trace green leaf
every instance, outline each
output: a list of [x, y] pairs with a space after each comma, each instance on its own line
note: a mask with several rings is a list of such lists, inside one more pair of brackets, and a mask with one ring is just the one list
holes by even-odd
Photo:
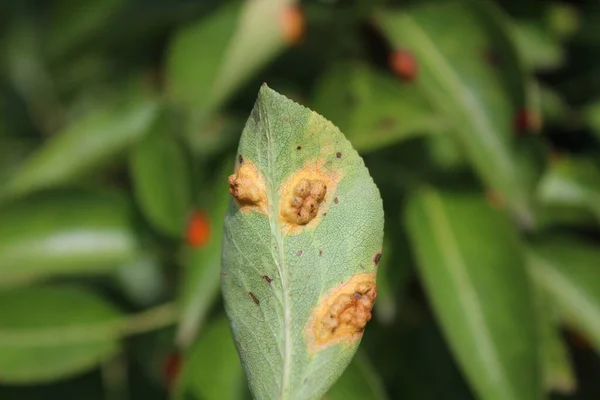
[[525, 61], [528, 68], [543, 70], [555, 69], [561, 66], [565, 60], [564, 52], [559, 41], [546, 29], [538, 21], [518, 21], [513, 26], [513, 35], [519, 51]]
[[[52, 381], [91, 369], [99, 363], [114, 355], [118, 349], [118, 342], [109, 338], [99, 338], [93, 335], [93, 325], [101, 322], [120, 320], [120, 314], [115, 308], [94, 294], [83, 289], [74, 287], [35, 287], [0, 292], [0, 380], [4, 384], [27, 384]], [[76, 339], [68, 334], [75, 329], [79, 330]], [[35, 337], [29, 339], [27, 335]]]
[[121, 153], [146, 133], [157, 115], [158, 103], [151, 97], [139, 95], [108, 104], [103, 108], [95, 110], [55, 135], [42, 147], [31, 155], [16, 175], [8, 184], [8, 191], [13, 195], [22, 195], [29, 192], [65, 183], [81, 177], [92, 170], [102, 166], [114, 156]]
[[567, 158], [551, 164], [539, 183], [538, 191], [538, 195], [542, 203], [546, 205], [551, 206], [585, 210], [595, 215], [596, 219], [600, 221], [600, 168], [591, 160], [580, 158]]
[[[282, 26], [282, 18], [286, 8], [293, 4], [295, 0], [259, 0], [250, 2], [226, 4], [208, 17], [181, 29], [174, 37], [168, 51], [167, 79], [169, 95], [175, 102], [188, 108], [193, 114], [193, 118], [206, 123], [213, 112], [264, 65], [273, 59], [285, 46], [284, 30]], [[197, 135], [198, 131], [190, 134]]]
[[96, 273], [116, 268], [121, 264], [130, 260], [139, 252], [138, 239], [133, 227], [133, 211], [129, 202], [117, 194], [92, 191], [56, 191], [42, 193], [0, 208], [0, 286], [9, 284], [14, 281], [34, 279], [57, 274], [83, 274]]
[[339, 379], [323, 398], [323, 400], [363, 400], [367, 399], [372, 400], [384, 400], [388, 398], [385, 392], [383, 384], [364, 353], [359, 352]]
[[530, 247], [529, 255], [530, 269], [538, 283], [547, 291], [552, 302], [559, 310], [562, 319], [574, 325], [587, 335], [596, 348], [600, 352], [600, 275], [598, 271], [598, 260], [600, 260], [600, 250], [596, 244], [579, 241], [571, 237], [559, 236], [535, 241]]
[[206, 216], [201, 215], [208, 220], [200, 222], [208, 224], [203, 228], [209, 231], [209, 239], [207, 243], [196, 245], [188, 245], [185, 251], [186, 267], [180, 287], [181, 315], [177, 336], [178, 343], [184, 347], [191, 343], [201, 329], [205, 319], [219, 293], [220, 281], [221, 253], [221, 242], [223, 234], [223, 222], [228, 204], [228, 192], [227, 177], [231, 169], [231, 163], [227, 163], [227, 167], [216, 174], [216, 182], [212, 188], [211, 193], [212, 200]]
[[211, 324], [207, 328], [193, 345], [191, 349], [186, 353], [181, 374], [178, 380], [174, 397], [177, 400], [191, 399], [214, 400], [243, 400], [245, 385], [243, 370], [231, 335], [231, 331], [225, 318], [221, 318]]
[[137, 200], [145, 215], [153, 225], [163, 232], [174, 237], [182, 237], [186, 221], [191, 208], [191, 181], [185, 153], [181, 145], [174, 136], [173, 125], [165, 117], [154, 127], [150, 133], [139, 141], [132, 150], [130, 161], [130, 169]]
[[507, 220], [479, 197], [438, 192], [428, 188], [411, 197], [405, 212], [406, 224], [427, 292], [449, 344], [473, 389], [481, 399], [539, 399], [541, 395], [541, 380], [539, 375], [536, 330], [530, 284], [524, 265], [516, 235]]
[[596, 137], [600, 139], [600, 99], [587, 106], [584, 110], [584, 117], [588, 124], [591, 128]]
[[241, 138], [235, 172], [230, 178], [233, 195], [225, 220], [222, 259], [222, 292], [236, 342], [254, 399], [319, 399], [341, 374], [355, 353], [375, 295], [374, 278], [383, 236], [383, 211], [379, 193], [360, 157], [336, 127], [317, 114], [289, 100], [263, 85]]
[[521, 180], [513, 152], [513, 122], [518, 110], [525, 106], [525, 78], [514, 49], [496, 17], [497, 10], [484, 7], [483, 3], [471, 2], [446, 2], [412, 8], [409, 12], [389, 11], [378, 13], [376, 20], [396, 49], [406, 49], [414, 54], [418, 67], [418, 74], [414, 82], [424, 93], [438, 112], [448, 121], [451, 131], [478, 173], [487, 186], [502, 193], [514, 213], [527, 225], [533, 224], [534, 218], [530, 205], [530, 188]]
[[434, 113], [428, 102], [414, 85], [402, 84], [396, 79], [373, 70], [365, 64], [343, 63], [335, 66], [328, 71], [317, 86], [314, 104], [315, 110], [331, 119], [345, 134], [357, 151], [364, 153], [375, 150], [424, 134], [436, 133], [444, 127], [442, 119]]
[[543, 383], [544, 389], [548, 392], [554, 391], [564, 393], [573, 393], [577, 385], [571, 360], [566, 346], [560, 332], [560, 321], [558, 313], [552, 303], [549, 294], [539, 285], [535, 285], [535, 296], [536, 314], [540, 338], [539, 343], [539, 352], [542, 369]]

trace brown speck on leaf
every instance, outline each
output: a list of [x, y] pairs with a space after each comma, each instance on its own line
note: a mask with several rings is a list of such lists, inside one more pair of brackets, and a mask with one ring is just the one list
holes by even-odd
[[239, 164], [242, 164], [244, 160], [242, 155], [240, 155], [239, 154], [238, 159]]
[[260, 303], [260, 302], [256, 296], [251, 292], [248, 292], [248, 294], [252, 301], [257, 305], [261, 304]]
[[374, 257], [373, 262], [374, 260], [375, 265], [378, 265], [380, 261], [381, 257], [381, 253], [377, 253]]
[[263, 279], [268, 283], [270, 284], [272, 281], [272, 279], [267, 275], [263, 275]]
[[228, 274], [225, 272], [220, 272], [221, 277], [222, 276], [226, 276]]
[[324, 217], [328, 214], [326, 212], [322, 214]]
[[336, 154], [336, 158], [338, 158], [338, 159], [342, 157], [342, 153], [341, 152], [337, 152]]
[[298, 250], [297, 253], [298, 256], [300, 256], [304, 253], [303, 252], [302, 250]]
[[296, 149], [296, 150], [300, 150], [303, 148], [301, 146], [297, 146]]
[[323, 256], [323, 251], [321, 250], [319, 250], [319, 256]]
[[335, 197], [334, 199], [334, 203], [337, 204], [339, 204], [339, 200], [338, 197]]

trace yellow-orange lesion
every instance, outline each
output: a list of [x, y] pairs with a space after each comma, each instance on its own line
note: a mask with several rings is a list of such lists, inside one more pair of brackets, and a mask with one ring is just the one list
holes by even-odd
[[305, 225], [318, 215], [319, 207], [324, 199], [327, 192], [327, 186], [322, 180], [316, 179], [301, 179], [295, 185], [293, 189], [291, 198], [283, 205], [281, 213], [283, 218], [290, 223], [300, 225]]
[[359, 339], [367, 323], [371, 318], [371, 313], [377, 294], [374, 273], [356, 275], [343, 285], [333, 290], [331, 294], [322, 300], [314, 312], [308, 326], [309, 350], [315, 351], [329, 345], [345, 342], [349, 344]]
[[341, 178], [341, 174], [331, 170], [323, 169], [324, 161], [314, 161], [306, 164], [304, 167], [293, 174], [282, 184], [279, 194], [281, 199], [280, 208], [280, 219], [285, 229], [286, 234], [300, 233], [303, 227], [317, 225], [323, 213], [331, 201], [332, 195], [335, 191], [337, 184]]
[[239, 166], [234, 174], [230, 175], [228, 179], [229, 185], [229, 192], [234, 198], [242, 211], [248, 211], [252, 210], [266, 214], [266, 207], [267, 203], [266, 196], [265, 183], [256, 166], [246, 159], [243, 164]]

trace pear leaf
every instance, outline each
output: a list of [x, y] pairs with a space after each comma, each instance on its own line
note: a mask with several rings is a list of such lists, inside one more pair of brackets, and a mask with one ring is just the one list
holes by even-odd
[[236, 346], [254, 399], [320, 399], [345, 369], [355, 353], [371, 313], [376, 294], [375, 277], [383, 240], [383, 209], [379, 192], [361, 158], [337, 128], [318, 114], [297, 104], [263, 85], [240, 139], [234, 174], [229, 177], [231, 198], [224, 224], [222, 255], [222, 291]]

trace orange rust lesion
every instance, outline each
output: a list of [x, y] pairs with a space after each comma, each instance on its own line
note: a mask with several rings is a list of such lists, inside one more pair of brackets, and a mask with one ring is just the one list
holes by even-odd
[[297, 234], [305, 227], [313, 227], [317, 225], [331, 202], [338, 184], [342, 177], [340, 173], [332, 170], [327, 170], [323, 167], [325, 160], [317, 160], [308, 163], [284, 182], [281, 186], [279, 195], [281, 200], [279, 218], [286, 234]]
[[243, 164], [236, 167], [235, 173], [229, 176], [229, 192], [234, 198], [238, 206], [242, 212], [246, 212], [255, 211], [263, 214], [267, 214], [267, 209], [266, 186], [264, 178], [260, 173], [257, 167], [250, 160], [243, 160]]
[[353, 276], [349, 281], [333, 289], [326, 297], [322, 299], [314, 310], [307, 327], [308, 347], [312, 353], [334, 344], [344, 343], [349, 345], [360, 339], [367, 323], [371, 318], [371, 312], [377, 295], [377, 291], [374, 273], [366, 273]]

